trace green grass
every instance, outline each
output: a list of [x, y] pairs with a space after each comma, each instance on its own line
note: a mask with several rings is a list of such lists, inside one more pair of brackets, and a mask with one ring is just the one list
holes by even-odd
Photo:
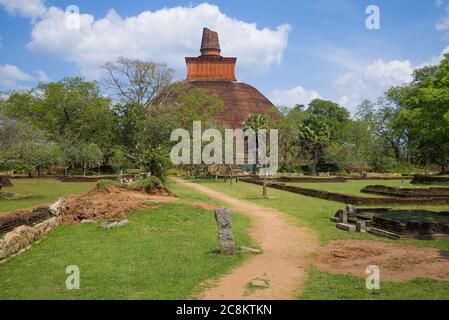
[[[355, 233], [349, 233], [338, 230], [329, 220], [344, 204], [305, 196], [275, 189], [268, 189], [269, 200], [261, 198], [262, 187], [256, 185], [240, 182], [231, 186], [227, 183], [210, 180], [199, 180], [195, 182], [205, 185], [212, 189], [228, 194], [240, 199], [249, 201], [284, 212], [295, 218], [298, 223], [315, 231], [323, 245], [332, 240], [343, 239], [360, 239], [381, 241], [442, 249], [449, 249], [449, 240], [402, 240], [398, 241], [374, 236], [369, 234]], [[449, 283], [425, 279], [421, 279], [400, 283], [387, 283], [381, 282], [382, 289], [375, 294], [365, 289], [365, 280], [353, 277], [320, 272], [312, 268], [305, 286], [305, 295], [298, 298], [303, 299], [439, 299], [449, 299]], [[420, 206], [414, 207], [408, 206], [409, 209], [448, 210], [448, 206]]]
[[[262, 187], [244, 182], [234, 183], [232, 186], [221, 181], [216, 182], [212, 180], [197, 180], [196, 182], [206, 185], [210, 188], [233, 196], [239, 199], [246, 200], [268, 207], [274, 208], [295, 217], [298, 223], [315, 231], [323, 244], [335, 239], [373, 239], [398, 243], [409, 243], [415, 245], [449, 249], [449, 241], [443, 240], [404, 240], [398, 241], [381, 238], [368, 234], [342, 232], [329, 220], [337, 211], [345, 206], [345, 204], [337, 202], [309, 197], [285, 191], [268, 188], [269, 199], [261, 199]], [[449, 206], [409, 206], [405, 207], [391, 206], [394, 208], [402, 208], [432, 210], [448, 210]]]
[[[186, 299], [196, 292], [206, 280], [217, 278], [243, 262], [246, 256], [241, 254], [231, 257], [219, 255], [216, 251], [218, 245], [216, 223], [212, 212], [180, 203], [169, 203], [156, 209], [129, 213], [129, 225], [115, 229], [104, 230], [98, 224], [85, 224], [59, 227], [40, 242], [33, 245], [31, 249], [0, 264], [0, 299]], [[237, 246], [252, 244], [247, 231], [249, 220], [245, 215], [235, 214], [233, 218], [233, 231]], [[67, 290], [65, 286], [67, 275], [65, 271], [68, 265], [77, 265], [80, 270], [80, 290]], [[211, 202], [205, 196], [186, 188], [170, 183], [170, 188], [184, 200]]]
[[307, 283], [304, 293], [300, 298], [306, 300], [444, 300], [449, 299], [449, 283], [430, 279], [415, 279], [411, 281], [398, 283], [394, 282], [380, 282], [380, 290], [367, 290], [365, 283], [365, 279], [343, 275], [337, 275], [321, 272], [314, 268], [309, 271]]
[[330, 192], [342, 193], [350, 195], [360, 196], [367, 197], [387, 197], [387, 196], [371, 194], [367, 193], [362, 193], [361, 190], [367, 186], [372, 185], [382, 185], [391, 187], [404, 188], [423, 188], [423, 186], [419, 186], [410, 184], [410, 180], [403, 180], [405, 181], [397, 180], [350, 180], [343, 183], [311, 183], [291, 182], [285, 183], [288, 185], [295, 186], [299, 186], [305, 188], [317, 190], [322, 190]]
[[69, 182], [63, 183], [53, 179], [43, 179], [34, 178], [30, 179], [13, 179], [12, 182], [14, 186], [10, 188], [4, 188], [3, 191], [7, 192], [18, 193], [18, 194], [30, 196], [24, 199], [18, 199], [12, 200], [0, 199], [0, 213], [25, 208], [35, 207], [35, 206], [47, 204], [57, 200], [59, 198], [69, 195], [78, 194], [86, 192], [94, 186], [95, 186], [95, 182]]

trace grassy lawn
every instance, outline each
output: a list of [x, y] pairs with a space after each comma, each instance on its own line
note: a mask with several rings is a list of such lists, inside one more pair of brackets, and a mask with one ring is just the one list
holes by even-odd
[[[338, 230], [328, 219], [345, 204], [305, 196], [275, 189], [268, 189], [269, 199], [261, 199], [261, 186], [240, 182], [231, 186], [220, 181], [216, 182], [209, 180], [198, 180], [197, 182], [205, 185], [213, 189], [233, 196], [237, 198], [250, 201], [267, 207], [271, 207], [295, 217], [298, 223], [315, 231], [323, 245], [333, 239], [367, 239], [445, 249], [449, 249], [449, 241], [441, 240], [404, 240], [398, 241], [377, 237], [369, 234], [349, 233]], [[305, 288], [305, 295], [299, 298], [322, 299], [408, 299], [431, 298], [449, 299], [449, 283], [430, 280], [417, 280], [401, 283], [383, 283], [384, 287], [376, 296], [365, 289], [365, 280], [347, 276], [343, 276], [325, 273], [312, 269]], [[407, 208], [434, 210], [449, 210], [448, 206], [420, 206]]]
[[96, 182], [76, 182], [64, 183], [51, 179], [12, 179], [13, 187], [1, 189], [2, 191], [15, 193], [28, 196], [32, 196], [24, 199], [7, 200], [2, 198], [0, 200], [0, 213], [14, 210], [42, 205], [55, 201], [61, 197], [74, 194], [78, 194], [86, 192], [94, 186]]
[[382, 185], [391, 187], [404, 188], [429, 188], [429, 186], [421, 186], [409, 184], [411, 180], [403, 180], [405, 181], [397, 180], [348, 180], [347, 182], [341, 183], [311, 183], [289, 182], [285, 184], [293, 186], [299, 186], [305, 188], [319, 190], [324, 190], [330, 192], [342, 193], [350, 195], [360, 196], [367, 197], [387, 197], [387, 196], [364, 193], [360, 192], [364, 187], [371, 185]]
[[[240, 254], [230, 257], [218, 255], [215, 251], [217, 247], [217, 228], [212, 212], [179, 203], [163, 204], [156, 209], [130, 213], [128, 225], [115, 229], [104, 230], [98, 224], [82, 224], [74, 226], [61, 226], [29, 250], [11, 259], [0, 265], [0, 299], [185, 299], [191, 297], [205, 280], [219, 277], [241, 263], [246, 257]], [[250, 221], [246, 216], [237, 214], [233, 216], [234, 234], [237, 245], [252, 245], [247, 230]], [[80, 290], [67, 290], [65, 286], [67, 275], [65, 271], [68, 265], [77, 265], [80, 270]], [[202, 201], [217, 204], [199, 193], [170, 183], [170, 188], [184, 200]]]
[[415, 279], [411, 281], [398, 283], [386, 282], [381, 282], [381, 289], [372, 291], [366, 289], [364, 279], [343, 275], [337, 275], [321, 272], [314, 268], [312, 268], [309, 273], [307, 283], [304, 294], [300, 299], [311, 300], [411, 300], [444, 300], [449, 299], [449, 284], [446, 282], [438, 281], [431, 279]]

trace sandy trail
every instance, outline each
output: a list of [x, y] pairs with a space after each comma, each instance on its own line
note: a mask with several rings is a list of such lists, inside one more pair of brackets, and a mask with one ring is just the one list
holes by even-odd
[[[187, 181], [173, 178], [176, 182], [204, 193], [213, 198], [226, 202], [232, 209], [249, 215], [252, 221], [251, 236], [261, 247], [263, 252], [250, 258], [241, 266], [235, 269], [218, 281], [216, 286], [204, 291], [200, 298], [213, 300], [230, 299], [295, 299], [299, 295], [306, 276], [308, 267], [312, 264], [319, 245], [315, 236], [310, 230], [300, 227], [286, 215], [274, 209], [264, 207], [249, 202], [236, 199], [231, 196], [215, 191], [205, 186]], [[256, 279], [264, 279], [268, 281], [270, 287], [263, 289], [254, 289], [248, 290], [247, 284]]]

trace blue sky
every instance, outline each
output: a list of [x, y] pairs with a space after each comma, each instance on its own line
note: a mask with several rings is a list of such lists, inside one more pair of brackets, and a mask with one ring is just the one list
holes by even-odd
[[[449, 52], [449, 0], [370, 0], [239, 1], [234, 0], [218, 1], [94, 0], [67, 1], [39, 0], [0, 0], [0, 90], [18, 90], [32, 87], [39, 81], [55, 81], [67, 76], [82, 75], [90, 79], [102, 79], [101, 64], [121, 56], [127, 56], [166, 62], [176, 70], [176, 78], [185, 78], [184, 56], [198, 56], [202, 27], [206, 26], [219, 32], [223, 56], [237, 56], [237, 78], [256, 87], [277, 104], [307, 103], [311, 98], [320, 97], [337, 101], [353, 111], [356, 105], [365, 98], [373, 99], [391, 85], [398, 85], [409, 80], [412, 69], [430, 63], [437, 63], [443, 52]], [[66, 8], [75, 4], [81, 12], [80, 29], [70, 30], [64, 26]], [[365, 27], [366, 7], [373, 4], [380, 8], [380, 30], [369, 30]]]

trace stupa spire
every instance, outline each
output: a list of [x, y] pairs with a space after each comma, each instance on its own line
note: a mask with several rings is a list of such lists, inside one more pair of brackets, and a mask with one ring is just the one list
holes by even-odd
[[192, 81], [197, 80], [236, 81], [235, 74], [235, 66], [237, 58], [233, 57], [225, 57], [221, 56], [221, 52], [218, 33], [205, 27], [203, 30], [201, 46], [200, 50], [202, 55], [195, 57], [186, 57], [187, 71], [187, 80]]
[[220, 56], [221, 51], [219, 42], [218, 33], [209, 29], [205, 27], [203, 30], [201, 48], [201, 55], [206, 56]]

